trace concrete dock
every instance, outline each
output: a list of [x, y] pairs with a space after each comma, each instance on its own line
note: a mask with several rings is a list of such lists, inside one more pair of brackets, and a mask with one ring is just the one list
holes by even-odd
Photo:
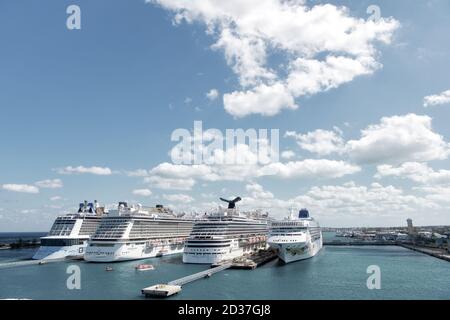
[[445, 250], [434, 248], [428, 248], [405, 244], [400, 244], [402, 247], [418, 252], [429, 255], [436, 258], [444, 260], [450, 262], [450, 254], [445, 252]]
[[211, 277], [214, 274], [227, 269], [248, 269], [252, 270], [264, 264], [277, 258], [277, 254], [275, 250], [267, 249], [269, 250], [259, 250], [258, 252], [241, 257], [226, 261], [223, 261], [217, 264], [212, 265], [211, 268], [194, 274], [171, 281], [166, 284], [159, 284], [144, 288], [140, 292], [147, 297], [167, 297], [181, 292], [182, 286], [189, 283], [197, 280]]
[[181, 286], [165, 284], [160, 284], [152, 286], [142, 289], [142, 294], [143, 294], [147, 297], [168, 297], [178, 293], [182, 290]]
[[178, 293], [182, 291], [182, 286], [189, 283], [197, 280], [211, 277], [214, 274], [227, 269], [233, 265], [230, 263], [226, 263], [219, 266], [214, 267], [197, 273], [184, 277], [171, 281], [166, 284], [159, 284], [148, 287], [141, 290], [141, 293], [148, 297], [167, 297]]
[[394, 246], [398, 244], [394, 241], [342, 241], [337, 240], [333, 241], [326, 241], [322, 244], [325, 246]]
[[17, 267], [27, 266], [36, 265], [45, 265], [45, 264], [58, 262], [74, 260], [65, 258], [63, 259], [54, 259], [34, 260], [27, 260], [8, 262], [4, 263], [0, 263], [0, 269], [12, 268]]
[[236, 258], [230, 261], [224, 261], [212, 266], [219, 266], [225, 263], [231, 263], [231, 269], [249, 269], [253, 270], [262, 265], [277, 258], [277, 254], [276, 250], [270, 249], [265, 250], [261, 250], [252, 254]]

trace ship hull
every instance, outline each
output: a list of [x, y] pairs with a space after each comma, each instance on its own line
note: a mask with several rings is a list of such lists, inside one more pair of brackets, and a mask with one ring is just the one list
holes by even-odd
[[242, 256], [244, 253], [242, 249], [238, 249], [230, 252], [219, 254], [210, 254], [198, 255], [191, 253], [184, 253], [183, 256], [183, 263], [190, 264], [214, 264], [227, 260], [229, 260]]
[[[217, 252], [215, 248], [203, 248], [195, 250], [196, 249], [189, 249], [189, 251], [185, 248], [183, 255], [183, 262], [189, 264], [216, 264], [225, 261], [234, 259], [245, 255], [250, 254], [258, 250], [267, 248], [266, 242], [262, 242], [264, 243], [255, 244], [251, 246], [241, 247], [231, 249], [231, 247], [226, 249], [221, 252]], [[202, 250], [210, 251], [205, 253], [206, 252]]]
[[183, 251], [183, 244], [146, 246], [146, 244], [126, 243], [117, 243], [107, 247], [103, 246], [90, 245], [87, 248], [83, 259], [89, 262], [115, 262], [144, 259], [149, 258], [158, 257], [175, 254], [181, 254]]
[[303, 242], [293, 242], [283, 243], [273, 242], [269, 242], [269, 246], [277, 250], [279, 259], [285, 263], [289, 263], [303, 260], [308, 259], [313, 257], [319, 253], [323, 246], [322, 238], [313, 241]]
[[52, 260], [56, 259], [75, 258], [82, 258], [84, 254], [86, 247], [86, 243], [81, 245], [63, 246], [41, 246], [34, 255], [31, 259], [40, 260]]

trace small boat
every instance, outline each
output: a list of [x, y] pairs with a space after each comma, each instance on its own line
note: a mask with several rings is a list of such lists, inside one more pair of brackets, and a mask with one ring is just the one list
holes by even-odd
[[41, 260], [40, 262], [39, 260], [39, 265], [43, 265], [48, 263], [47, 262], [43, 260]]
[[108, 266], [105, 268], [105, 271], [109, 271], [107, 272], [112, 271], [113, 271], [113, 268]]
[[150, 264], [140, 264], [135, 267], [136, 270], [141, 271], [154, 270], [154, 266]]

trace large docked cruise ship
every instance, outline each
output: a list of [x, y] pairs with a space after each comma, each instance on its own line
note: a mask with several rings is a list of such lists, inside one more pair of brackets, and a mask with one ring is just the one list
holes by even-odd
[[86, 261], [97, 262], [109, 262], [141, 259], [178, 253], [182, 253], [185, 239], [188, 237], [192, 229], [195, 219], [175, 215], [171, 210], [159, 205], [153, 208], [143, 207], [139, 204], [130, 206], [125, 202], [120, 202], [118, 206], [117, 210], [111, 210], [107, 217], [102, 220], [96, 232], [90, 240], [84, 257]]
[[83, 257], [89, 239], [95, 232], [99, 224], [101, 219], [106, 213], [104, 207], [99, 207], [96, 200], [94, 203], [88, 203], [85, 201], [80, 205], [77, 213], [60, 216], [56, 218], [50, 231], [47, 236], [41, 238], [41, 246], [32, 258], [37, 260], [46, 259], [81, 258]]
[[267, 224], [268, 214], [263, 214], [256, 212], [240, 213], [234, 204], [242, 199], [239, 197], [231, 201], [220, 198], [228, 203], [228, 209], [223, 209], [219, 208], [218, 212], [211, 213], [206, 219], [199, 221], [195, 224], [190, 237], [186, 240], [183, 258], [183, 263], [212, 264], [242, 256], [247, 253], [266, 247], [267, 234], [268, 228]]
[[316, 255], [321, 249], [323, 245], [322, 233], [319, 225], [309, 214], [308, 210], [302, 209], [296, 217], [291, 210], [290, 215], [284, 220], [270, 222], [268, 243], [270, 247], [277, 249], [279, 258], [286, 263], [310, 258]]

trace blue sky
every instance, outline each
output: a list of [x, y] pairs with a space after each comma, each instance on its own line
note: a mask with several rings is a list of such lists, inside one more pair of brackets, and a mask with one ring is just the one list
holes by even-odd
[[[251, 85], [241, 83], [255, 69], [237, 65], [226, 58], [225, 49], [239, 57], [239, 46], [212, 48], [221, 38], [222, 18], [201, 5], [193, 7], [180, 0], [136, 1], [0, 1], [0, 144], [1, 150], [0, 183], [0, 231], [31, 231], [48, 229], [57, 214], [73, 211], [84, 198], [110, 204], [123, 200], [148, 204], [164, 203], [180, 210], [205, 210], [214, 206], [220, 196], [244, 196], [243, 207], [260, 207], [280, 218], [290, 205], [309, 207], [323, 226], [402, 225], [409, 216], [420, 224], [449, 224], [450, 179], [448, 153], [450, 104], [443, 101], [424, 108], [425, 96], [438, 96], [450, 89], [450, 43], [446, 40], [450, 27], [450, 3], [445, 0], [421, 1], [331, 1], [333, 8], [348, 8], [342, 16], [366, 20], [368, 5], [377, 4], [387, 25], [393, 26], [388, 43], [363, 38], [375, 50], [368, 55], [381, 65], [329, 89], [322, 88], [303, 94], [288, 92], [295, 100], [296, 110], [281, 103], [271, 115], [249, 112], [239, 114], [222, 98], [234, 92], [255, 91], [261, 83], [269, 86], [286, 80], [287, 65], [302, 56], [299, 52], [315, 41], [307, 39], [297, 51], [288, 53], [270, 47], [270, 39], [262, 37], [257, 39], [267, 44], [264, 68], [277, 71], [276, 81], [259, 76]], [[212, 181], [182, 168], [186, 175], [158, 170], [160, 164], [172, 162], [168, 154], [175, 145], [169, 137], [176, 128], [192, 129], [195, 120], [202, 120], [204, 128], [266, 128], [280, 129], [280, 151], [293, 151], [292, 159], [281, 159], [283, 169], [291, 162], [287, 174], [250, 175], [232, 179], [221, 177]], [[315, 141], [307, 140], [319, 128], [339, 138], [330, 142], [336, 150], [326, 154]], [[327, 55], [360, 58], [362, 54], [319, 46], [317, 55], [307, 56], [312, 61], [322, 61]], [[67, 30], [66, 7], [76, 3], [81, 9], [81, 30]], [[162, 188], [155, 180], [167, 179], [196, 181], [192, 187]], [[299, 1], [294, 7], [312, 10], [323, 6], [328, 1]], [[68, 173], [68, 166], [87, 168], [90, 173]], [[237, 35], [239, 42], [248, 36], [247, 31], [258, 30], [258, 26], [246, 25], [250, 29]], [[214, 33], [206, 33], [206, 20], [217, 22]], [[332, 174], [322, 167], [320, 160], [331, 160]], [[98, 175], [92, 167], [109, 168], [110, 174]], [[213, 88], [220, 94], [213, 101], [205, 96]], [[146, 176], [130, 176], [130, 171], [146, 169]], [[246, 14], [237, 9], [234, 18], [243, 22]], [[277, 27], [276, 11], [266, 22]], [[183, 11], [185, 20], [174, 23], [174, 16]], [[139, 196], [134, 190], [150, 190], [151, 196]], [[276, 34], [280, 47], [290, 42]], [[295, 131], [295, 137], [284, 138], [286, 131]], [[383, 142], [384, 134], [399, 137]], [[369, 129], [369, 138], [364, 141], [362, 131]], [[255, 52], [251, 46], [248, 53], [256, 61]], [[313, 79], [315, 75], [304, 72], [305, 79]], [[292, 39], [303, 31], [294, 28]], [[345, 171], [343, 164], [359, 169]], [[202, 168], [217, 173], [219, 168]]]

